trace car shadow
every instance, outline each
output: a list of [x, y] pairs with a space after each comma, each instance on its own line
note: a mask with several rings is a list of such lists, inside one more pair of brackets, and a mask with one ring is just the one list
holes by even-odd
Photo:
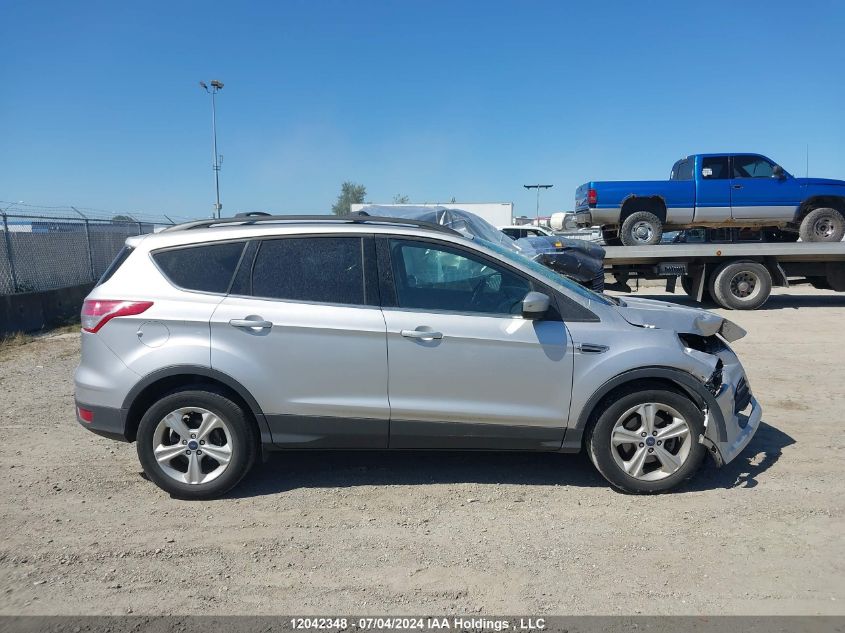
[[[230, 498], [245, 498], [276, 494], [301, 488], [341, 488], [345, 487], [455, 484], [462, 483], [549, 486], [601, 487], [609, 486], [584, 454], [533, 453], [526, 452], [372, 451], [314, 451], [271, 452], [267, 461], [254, 469], [249, 476], [226, 496]], [[675, 494], [713, 489], [756, 486], [760, 476], [778, 460], [784, 447], [795, 443], [792, 437], [763, 422], [750, 444], [734, 462], [718, 470], [708, 459], [701, 471], [687, 484], [677, 489]]]
[[684, 491], [699, 491], [711, 489], [752, 488], [759, 484], [758, 478], [779, 460], [785, 447], [796, 443], [795, 439], [771, 425], [761, 422], [760, 426], [749, 444], [736, 459], [721, 468], [717, 468], [711, 464], [703, 469], [684, 487]]
[[[845, 307], [845, 294], [829, 291], [830, 294], [819, 295], [791, 294], [786, 293], [772, 294], [765, 304], [755, 311], [794, 309], [817, 307]], [[700, 304], [684, 294], [646, 294], [634, 293], [629, 296], [671, 303], [691, 307], [698, 307], [706, 309], [716, 309], [720, 308], [711, 300], [707, 299]], [[630, 295], [613, 293], [623, 298]]]

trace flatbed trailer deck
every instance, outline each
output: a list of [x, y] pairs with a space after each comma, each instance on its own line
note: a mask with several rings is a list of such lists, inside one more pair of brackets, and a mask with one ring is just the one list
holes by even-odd
[[748, 242], [744, 243], [701, 243], [663, 244], [648, 246], [606, 246], [605, 271], [615, 276], [618, 286], [625, 287], [630, 279], [667, 279], [667, 291], [674, 292], [678, 278], [686, 294], [700, 302], [708, 296], [725, 309], [756, 309], [766, 302], [773, 286], [786, 286], [809, 283], [815, 287], [845, 292], [845, 242], [829, 243], [781, 243]]

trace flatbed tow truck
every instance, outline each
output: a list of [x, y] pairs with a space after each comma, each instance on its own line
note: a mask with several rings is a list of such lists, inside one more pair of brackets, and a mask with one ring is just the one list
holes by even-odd
[[688, 295], [699, 302], [708, 297], [724, 309], [753, 310], [763, 305], [769, 297], [773, 286], [787, 287], [799, 284], [810, 284], [816, 288], [845, 292], [845, 242], [772, 242], [748, 241], [721, 243], [676, 243], [641, 246], [605, 246], [605, 272], [615, 276], [616, 284], [607, 284], [606, 289], [632, 291], [628, 283], [633, 279], [666, 279], [666, 290], [674, 293], [678, 281]]

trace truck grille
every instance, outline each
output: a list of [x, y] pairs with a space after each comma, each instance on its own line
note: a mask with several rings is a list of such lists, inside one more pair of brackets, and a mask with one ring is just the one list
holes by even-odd
[[743, 376], [738, 383], [736, 388], [735, 399], [735, 405], [734, 409], [736, 414], [742, 411], [749, 405], [751, 399], [751, 392], [746, 380]]

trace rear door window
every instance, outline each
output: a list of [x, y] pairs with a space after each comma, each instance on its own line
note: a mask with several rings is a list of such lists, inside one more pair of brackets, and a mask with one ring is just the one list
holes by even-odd
[[226, 294], [246, 242], [232, 242], [195, 245], [159, 251], [153, 254], [153, 258], [158, 267], [171, 283], [181, 288], [188, 290]]
[[702, 178], [710, 180], [717, 179], [730, 179], [731, 177], [729, 170], [729, 158], [726, 156], [711, 157], [702, 158], [702, 167], [701, 174]]
[[292, 301], [358, 305], [366, 305], [365, 293], [364, 240], [356, 236], [312, 236], [272, 239], [261, 241], [253, 266], [251, 296]]

